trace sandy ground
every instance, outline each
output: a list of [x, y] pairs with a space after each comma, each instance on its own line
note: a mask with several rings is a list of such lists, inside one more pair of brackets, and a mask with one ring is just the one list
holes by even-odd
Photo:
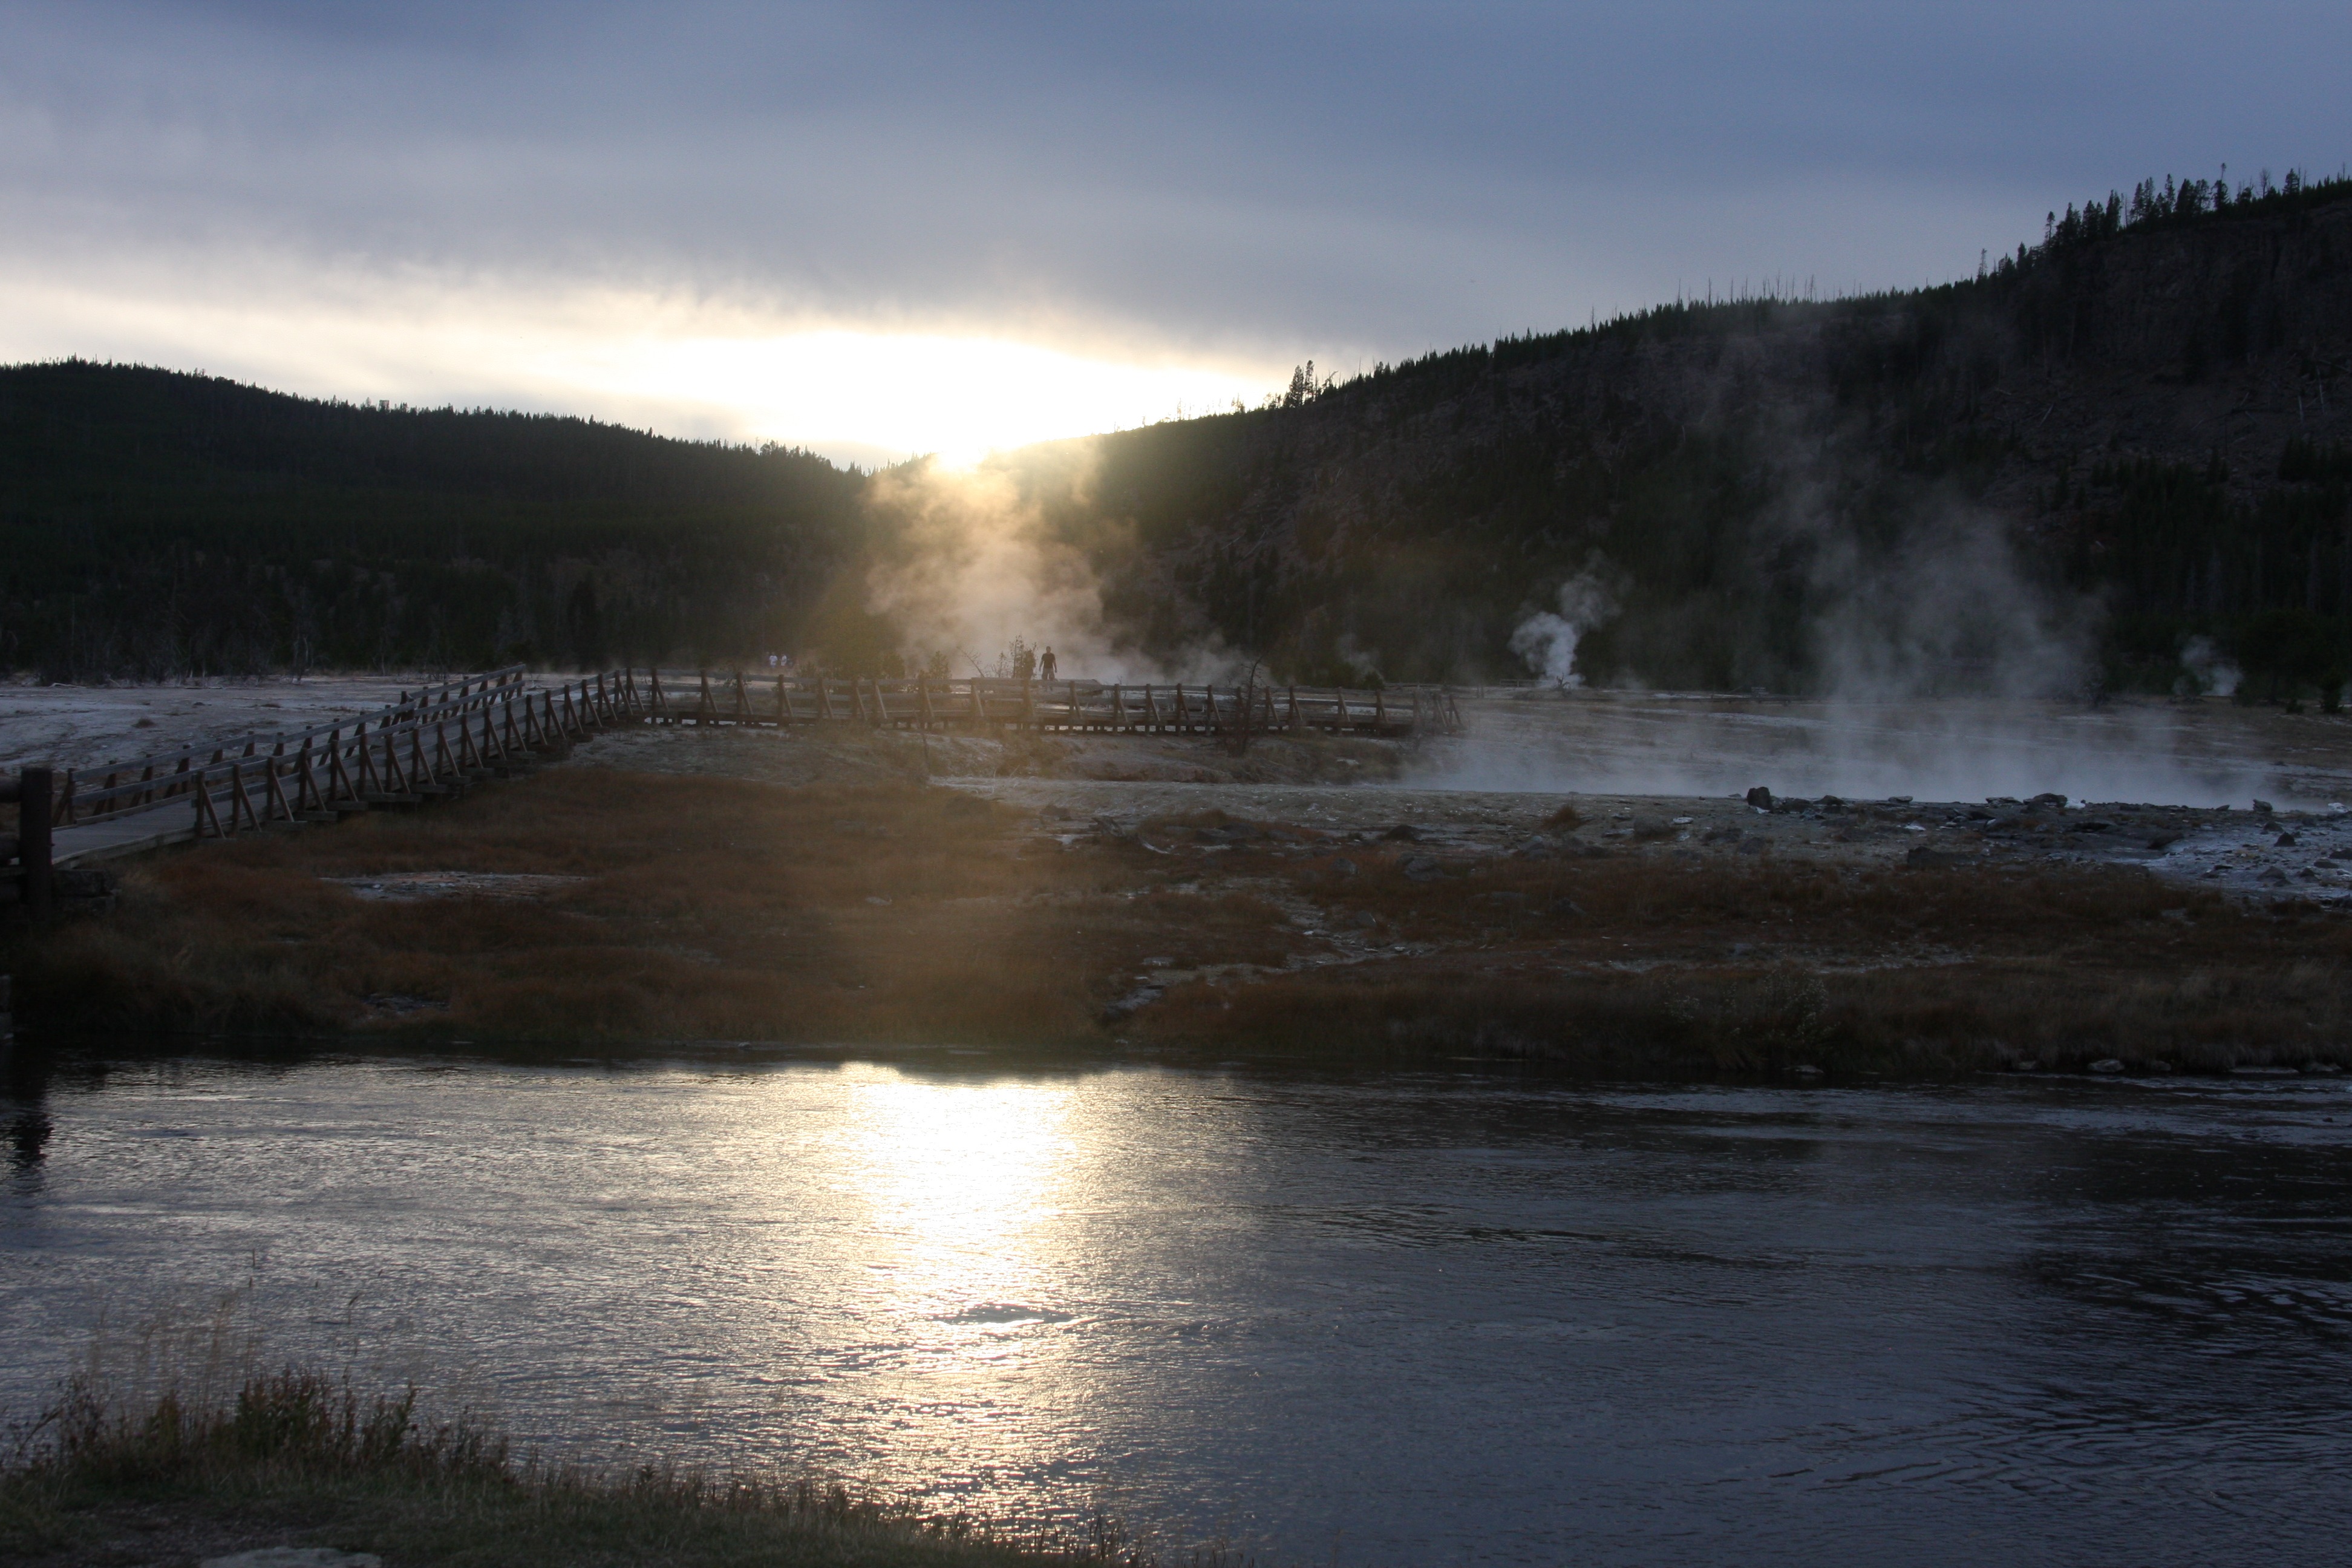
[[[2280, 788], [2280, 800], [2195, 805], [2154, 799], [2060, 802], [2047, 786], [2021, 797], [1785, 796], [1774, 785], [1823, 776], [1825, 717], [1792, 704], [1588, 700], [1526, 703], [1499, 699], [1467, 708], [1465, 738], [1417, 744], [1259, 739], [1242, 758], [1211, 740], [932, 740], [854, 730], [767, 731], [651, 730], [603, 736], [575, 752], [575, 763], [720, 774], [790, 784], [864, 777], [923, 777], [1034, 811], [1038, 833], [1069, 840], [1088, 833], [1130, 833], [1150, 820], [1214, 810], [1374, 843], [1411, 842], [1439, 862], [1496, 856], [1631, 853], [1686, 858], [1764, 854], [1855, 863], [2134, 864], [2162, 877], [2263, 898], [2293, 892], [2328, 905], [2352, 905], [2352, 815]], [[2189, 758], [2221, 777], [2276, 779], [2260, 753], [2287, 752], [2305, 785], [2352, 778], [2352, 724], [2215, 705], [2149, 705], [2143, 712], [2092, 712], [2084, 725], [2064, 710], [1928, 711], [1908, 730], [1948, 738], [1973, 723], [2016, 742], [2001, 767], [2040, 754], [2048, 778], [2179, 778]], [[1655, 794], [1605, 787], [1617, 780], [1691, 784], [1692, 772], [1669, 773], [1659, 753], [1696, 743], [1720, 742], [1701, 758], [1716, 780], [1745, 780], [1738, 792]], [[1746, 788], [1776, 790], [1770, 810], [1749, 805]], [[1564, 805], [1583, 819], [1571, 828], [1553, 820]]]
[[301, 729], [389, 705], [401, 694], [449, 678], [412, 672], [384, 675], [92, 687], [0, 685], [0, 769], [38, 763], [79, 770], [247, 737]]

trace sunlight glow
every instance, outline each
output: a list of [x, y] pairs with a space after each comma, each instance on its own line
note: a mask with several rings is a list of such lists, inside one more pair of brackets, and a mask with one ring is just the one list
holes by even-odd
[[974, 323], [922, 327], [814, 320], [751, 306], [605, 286], [523, 289], [477, 279], [329, 274], [252, 259], [176, 271], [97, 263], [80, 271], [0, 265], [0, 286], [15, 307], [0, 318], [0, 363], [76, 355], [210, 373], [303, 395], [427, 406], [492, 406], [581, 415], [689, 438], [782, 443], [871, 468], [926, 454], [965, 467], [995, 449], [1252, 405], [1287, 379], [1287, 357], [1192, 355], [1097, 339], [1067, 342]]
[[1033, 1254], [1032, 1240], [1057, 1219], [1076, 1143], [1067, 1125], [1076, 1097], [1071, 1088], [1033, 1080], [952, 1085], [878, 1074], [856, 1085], [858, 1132], [850, 1151], [858, 1183], [871, 1205], [871, 1256], [877, 1281], [907, 1311], [950, 1325], [958, 1355], [991, 1357], [1002, 1349], [1000, 1330], [1051, 1311], [1043, 1300], [1056, 1293], [1055, 1283]]
[[992, 450], [1142, 424], [1185, 410], [1195, 414], [1223, 408], [1249, 390], [1237, 376], [1213, 370], [1109, 363], [999, 338], [823, 331], [767, 338], [687, 338], [639, 342], [537, 369], [542, 376], [634, 398], [719, 404], [736, 411], [749, 435], [792, 444], [848, 439], [904, 456], [930, 453], [952, 467], [969, 467]]

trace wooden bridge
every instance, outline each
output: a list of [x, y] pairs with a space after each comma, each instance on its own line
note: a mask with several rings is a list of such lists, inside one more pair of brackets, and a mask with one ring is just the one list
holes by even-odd
[[299, 731], [247, 735], [195, 748], [78, 771], [29, 767], [0, 784], [0, 802], [18, 805], [17, 832], [0, 836], [0, 903], [24, 901], [37, 917], [53, 905], [56, 870], [191, 840], [335, 822], [344, 814], [449, 796], [481, 780], [529, 770], [604, 728], [646, 724], [783, 726], [835, 721], [928, 731], [1019, 728], [1071, 732], [1223, 736], [1318, 731], [1391, 737], [1460, 729], [1452, 695], [1438, 688], [1373, 690], [1244, 685], [1129, 685], [1087, 680], [900, 679], [624, 668], [566, 680], [558, 685], [533, 684], [518, 665], [405, 694], [394, 705]]

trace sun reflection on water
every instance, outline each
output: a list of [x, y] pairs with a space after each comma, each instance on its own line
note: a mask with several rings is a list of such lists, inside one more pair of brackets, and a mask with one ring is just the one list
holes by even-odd
[[945, 1083], [877, 1073], [853, 1085], [853, 1125], [840, 1136], [847, 1182], [868, 1205], [870, 1290], [904, 1323], [929, 1321], [948, 1331], [930, 1339], [931, 1352], [966, 1358], [999, 1359], [1013, 1352], [1018, 1329], [1065, 1318], [1055, 1307], [1063, 1289], [1043, 1244], [1062, 1215], [1080, 1147], [1073, 1123], [1076, 1092], [1069, 1085], [1034, 1082]]

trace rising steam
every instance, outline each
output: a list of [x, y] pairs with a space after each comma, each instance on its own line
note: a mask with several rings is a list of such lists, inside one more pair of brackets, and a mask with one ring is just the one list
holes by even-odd
[[1580, 688], [1586, 682], [1575, 664], [1576, 650], [1585, 633], [1615, 612], [1618, 601], [1602, 577], [1603, 566], [1597, 560], [1560, 586], [1557, 595], [1558, 611], [1538, 611], [1521, 622], [1509, 637], [1509, 650], [1523, 660], [1528, 669], [1547, 684], [1562, 689]]
[[871, 499], [888, 542], [866, 574], [866, 607], [895, 626], [908, 667], [919, 670], [942, 657], [951, 676], [996, 675], [1001, 656], [1017, 641], [1034, 650], [1054, 649], [1061, 676], [1126, 681], [1224, 679], [1233, 661], [1214, 637], [1205, 631], [1174, 661], [1149, 657], [1107, 616], [1099, 576], [1087, 552], [1052, 531], [1037, 505], [1022, 495], [1013, 474], [987, 468], [962, 471], [914, 466], [875, 477]]

